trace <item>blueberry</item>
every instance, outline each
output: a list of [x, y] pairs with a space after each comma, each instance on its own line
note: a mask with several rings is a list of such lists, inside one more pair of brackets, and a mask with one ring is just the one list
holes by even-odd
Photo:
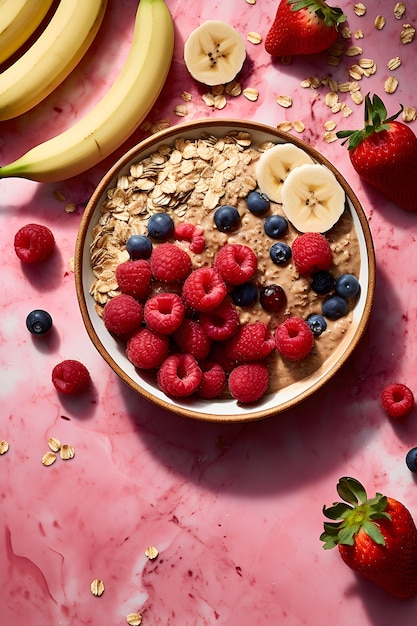
[[283, 217], [279, 215], [271, 215], [266, 218], [264, 224], [264, 230], [267, 236], [276, 239], [280, 237], [288, 228], [288, 224], [287, 220]]
[[50, 314], [44, 310], [40, 309], [32, 310], [27, 316], [26, 321], [26, 326], [30, 333], [36, 336], [43, 336], [47, 334], [51, 331], [53, 323], [52, 318]]
[[126, 248], [131, 258], [135, 260], [138, 259], [147, 259], [151, 256], [152, 250], [152, 243], [149, 238], [143, 235], [137, 235], [137, 234], [129, 237], [126, 243]]
[[360, 285], [358, 279], [354, 275], [350, 274], [341, 274], [337, 279], [335, 285], [335, 290], [337, 294], [344, 298], [348, 298], [356, 296], [359, 291]]
[[246, 203], [249, 211], [255, 215], [263, 215], [269, 210], [270, 206], [270, 201], [266, 194], [256, 191], [251, 191], [248, 195], [246, 199]]
[[343, 298], [338, 295], [334, 295], [329, 297], [323, 302], [322, 309], [323, 315], [327, 318], [331, 320], [336, 320], [346, 315], [349, 309], [347, 301]]
[[270, 253], [270, 257], [273, 262], [278, 265], [283, 265], [287, 263], [292, 256], [291, 247], [285, 243], [281, 242], [277, 242], [271, 246], [269, 253]]
[[413, 447], [415, 448], [410, 449], [407, 454], [406, 457], [406, 464], [408, 468], [411, 472], [417, 472], [417, 447]]
[[231, 294], [232, 299], [235, 305], [242, 307], [250, 306], [256, 303], [258, 299], [258, 291], [255, 285], [251, 283], [244, 283], [234, 287]]
[[232, 231], [236, 230], [240, 223], [240, 215], [238, 211], [235, 207], [228, 205], [223, 205], [216, 210], [214, 214], [214, 221], [219, 231], [223, 232]]
[[268, 311], [278, 313], [285, 305], [286, 307], [287, 299], [284, 289], [279, 285], [275, 284], [271, 284], [261, 289], [260, 294], [260, 303], [263, 308]]
[[160, 240], [167, 239], [173, 235], [174, 231], [174, 223], [171, 217], [166, 213], [162, 212], [160, 213], [156, 213], [151, 216], [148, 221], [148, 232], [151, 237], [155, 239]]
[[307, 318], [307, 323], [315, 336], [319, 336], [325, 331], [327, 327], [327, 323], [325, 319], [322, 315], [318, 314], [310, 314]]
[[317, 294], [322, 295], [330, 293], [334, 288], [335, 284], [335, 280], [331, 273], [325, 270], [321, 270], [314, 273], [312, 277], [312, 281], [311, 286], [312, 290]]

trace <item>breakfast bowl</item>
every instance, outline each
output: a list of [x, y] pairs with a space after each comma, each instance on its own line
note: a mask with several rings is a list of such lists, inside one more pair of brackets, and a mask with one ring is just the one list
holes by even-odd
[[[198, 120], [161, 131], [144, 140], [121, 157], [102, 179], [89, 200], [79, 227], [74, 258], [76, 291], [82, 318], [90, 340], [107, 363], [130, 388], [158, 407], [192, 419], [217, 422], [252, 421], [279, 414], [305, 400], [330, 381], [352, 354], [364, 335], [371, 311], [375, 286], [375, 257], [370, 229], [360, 202], [349, 185], [334, 165], [314, 148], [296, 137], [260, 123], [223, 119], [210, 121]], [[328, 320], [326, 332], [314, 339], [315, 347], [307, 358], [295, 362], [276, 354], [271, 361], [271, 354], [263, 361], [272, 372], [267, 392], [255, 402], [239, 402], [227, 391], [214, 398], [203, 398], [197, 393], [184, 397], [165, 394], [160, 388], [155, 370], [136, 367], [126, 355], [126, 339], [108, 331], [102, 317], [103, 308], [108, 300], [121, 292], [114, 275], [117, 264], [131, 260], [125, 244], [132, 234], [142, 234], [152, 240], [153, 249], [165, 241], [147, 230], [150, 214], [167, 212], [175, 223], [196, 224], [203, 234], [205, 253], [190, 251], [190, 238], [178, 240], [171, 232], [169, 241], [190, 253], [194, 269], [210, 265], [219, 249], [232, 242], [254, 248], [259, 258], [257, 273], [257, 289], [268, 283], [279, 283], [287, 293], [286, 309], [279, 314], [263, 311], [258, 299], [252, 307], [236, 304], [242, 325], [258, 321], [271, 325], [272, 334], [280, 322], [292, 316], [306, 317], [310, 312], [321, 313], [320, 307], [325, 297], [311, 290], [311, 276], [299, 276], [291, 259], [283, 268], [271, 262], [270, 249], [275, 240], [264, 231], [265, 215], [254, 215], [245, 208], [249, 191], [259, 190], [255, 174], [257, 159], [277, 144], [296, 147], [306, 155], [312, 163], [321, 165], [331, 172], [344, 193], [343, 216], [325, 235], [332, 245], [335, 274], [354, 275], [359, 282], [360, 290], [349, 302], [349, 312], [340, 319]], [[221, 232], [213, 217], [217, 209], [224, 204], [238, 206], [242, 223], [234, 230]], [[290, 244], [300, 233], [290, 223], [290, 230], [280, 237]], [[279, 203], [272, 201], [269, 213], [283, 211]], [[218, 353], [225, 352], [221, 342], [213, 341]]]

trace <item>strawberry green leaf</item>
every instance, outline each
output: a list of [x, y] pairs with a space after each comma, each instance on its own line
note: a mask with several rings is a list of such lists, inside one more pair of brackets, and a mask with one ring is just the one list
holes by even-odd
[[339, 7], [331, 7], [323, 0], [287, 0], [287, 4], [291, 6], [291, 11], [295, 12], [302, 9], [310, 9], [316, 13], [318, 17], [324, 21], [327, 26], [334, 26], [337, 28], [339, 24], [344, 22], [346, 20], [346, 16]]
[[366, 492], [362, 485], [355, 479], [348, 477], [344, 477], [339, 480], [337, 487], [337, 491], [340, 497], [347, 502], [353, 505], [356, 505], [361, 502], [365, 502], [367, 498]]
[[332, 507], [327, 508], [323, 508], [323, 512], [326, 517], [330, 519], [337, 520], [343, 519], [352, 511], [352, 507], [347, 504], [343, 503], [334, 503]]
[[385, 545], [385, 540], [381, 532], [377, 526], [371, 522], [365, 520], [362, 527], [367, 534], [376, 544], [381, 545]]

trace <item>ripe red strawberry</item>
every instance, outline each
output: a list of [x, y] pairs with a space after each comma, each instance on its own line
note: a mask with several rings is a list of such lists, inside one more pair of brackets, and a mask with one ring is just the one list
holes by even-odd
[[326, 50], [333, 44], [337, 37], [339, 24], [345, 21], [346, 17], [341, 9], [329, 7], [324, 0], [281, 0], [273, 23], [265, 39], [265, 49], [271, 56], [309, 55]]
[[365, 489], [356, 479], [345, 477], [340, 479], [337, 488], [338, 494], [345, 502], [334, 503], [330, 508], [323, 508], [324, 515], [333, 521], [324, 523], [324, 531], [320, 538], [324, 543], [324, 549], [330, 549], [337, 546], [344, 562], [351, 568], [398, 598], [406, 598], [411, 596], [417, 591], [417, 529], [410, 513], [406, 507], [398, 501], [378, 493], [372, 499], [368, 499]]
[[417, 211], [417, 180], [415, 174], [417, 170], [417, 137], [408, 126], [396, 120], [402, 109], [391, 117], [387, 117], [387, 111], [381, 99], [375, 94], [372, 100], [368, 94], [365, 99], [365, 128], [357, 131], [339, 131], [336, 136], [349, 139], [348, 148], [351, 162], [355, 170], [361, 177], [379, 190], [400, 207], [408, 211]]

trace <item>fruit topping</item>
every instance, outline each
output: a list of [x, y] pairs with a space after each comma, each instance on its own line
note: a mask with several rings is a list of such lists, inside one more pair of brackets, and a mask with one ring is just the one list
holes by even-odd
[[291, 317], [280, 324], [275, 331], [275, 338], [276, 346], [280, 354], [285, 358], [291, 361], [296, 361], [301, 360], [308, 356], [313, 348], [314, 344], [314, 336], [312, 331], [306, 321], [298, 317]]
[[129, 295], [125, 294], [119, 294], [110, 299], [106, 304], [103, 310], [103, 321], [108, 331], [113, 334], [118, 335], [127, 335], [138, 329], [143, 320], [143, 307], [136, 299]]
[[295, 169], [304, 164], [313, 164], [313, 160], [305, 151], [291, 143], [281, 143], [275, 145], [262, 153], [256, 165], [256, 176], [260, 190], [271, 200], [278, 203], [282, 203], [282, 193], [283, 185], [288, 175]]
[[169, 343], [168, 338], [145, 327], [139, 329], [136, 333], [131, 336], [127, 342], [126, 351], [127, 359], [136, 367], [140, 369], [152, 369], [157, 368], [168, 355]]
[[173, 333], [172, 337], [175, 342], [183, 353], [189, 353], [196, 359], [199, 361], [207, 358], [211, 347], [211, 341], [206, 332], [197, 320], [189, 318], [185, 318], [179, 328]]
[[182, 300], [180, 296], [174, 293], [158, 293], [147, 300], [144, 306], [144, 320], [148, 328], [163, 335], [171, 334], [179, 328], [183, 320], [185, 313], [185, 308]]
[[165, 242], [155, 247], [150, 260], [150, 266], [155, 279], [165, 283], [174, 282], [180, 282], [188, 276], [192, 270], [192, 265], [190, 256], [186, 251], [171, 243]]
[[200, 398], [211, 399], [219, 397], [225, 388], [226, 382], [226, 374], [220, 364], [207, 360], [208, 361], [203, 361], [199, 364], [202, 372], [201, 380], [197, 390], [197, 394]]
[[222, 301], [227, 293], [227, 286], [217, 270], [212, 267], [200, 267], [193, 271], [186, 279], [183, 284], [182, 293], [187, 305], [197, 311], [207, 311], [215, 309]]
[[343, 298], [337, 295], [332, 295], [325, 299], [322, 305], [322, 312], [325, 317], [330, 320], [336, 320], [340, 318], [345, 316], [348, 312], [349, 308], [347, 301]]
[[20, 228], [16, 233], [14, 239], [14, 248], [17, 256], [22, 263], [30, 264], [40, 262], [46, 259], [52, 252], [55, 246], [55, 240], [53, 234], [49, 228], [41, 224], [30, 223]]
[[190, 223], [181, 223], [175, 226], [174, 234], [175, 238], [181, 240], [186, 240], [190, 242], [190, 251], [196, 254], [202, 253], [205, 247], [205, 242], [204, 231], [201, 226], [196, 226]]
[[254, 275], [257, 269], [258, 264], [256, 255], [249, 246], [238, 244], [227, 244], [220, 249], [215, 258], [214, 266], [227, 285], [235, 285], [242, 284], [250, 280]]
[[235, 305], [242, 307], [247, 307], [252, 305], [256, 303], [258, 299], [258, 289], [254, 284], [250, 283], [245, 283], [240, 285], [236, 285], [231, 292], [231, 296], [233, 301]]
[[203, 312], [200, 315], [200, 325], [210, 339], [218, 341], [226, 341], [235, 334], [239, 326], [239, 316], [233, 302], [228, 299], [224, 299], [217, 308], [211, 311]]
[[157, 240], [165, 240], [173, 236], [175, 227], [172, 219], [169, 214], [162, 212], [158, 212], [160, 213], [155, 213], [149, 218], [148, 223], [148, 232], [150, 237]]
[[26, 326], [30, 333], [36, 336], [43, 336], [48, 334], [51, 330], [53, 325], [53, 321], [51, 315], [47, 311], [40, 309], [35, 309], [28, 314], [26, 318]]
[[58, 392], [67, 395], [74, 395], [83, 391], [89, 385], [91, 378], [88, 370], [80, 361], [69, 359], [61, 362], [54, 367], [52, 371], [52, 382]]
[[318, 270], [327, 270], [332, 262], [332, 251], [329, 242], [323, 234], [314, 232], [308, 232], [296, 237], [292, 245], [292, 253], [296, 269], [301, 274], [312, 273]]
[[246, 199], [246, 204], [249, 211], [255, 215], [264, 215], [269, 210], [270, 206], [270, 201], [267, 195], [258, 191], [250, 191]]
[[287, 304], [287, 298], [284, 289], [279, 285], [275, 284], [271, 284], [264, 287], [260, 290], [259, 299], [261, 305], [263, 309], [270, 312], [277, 313], [283, 309]]
[[222, 85], [233, 80], [241, 70], [246, 57], [245, 45], [241, 36], [237, 30], [225, 22], [217, 20], [207, 20], [190, 33], [184, 45], [184, 60], [187, 69], [194, 79], [209, 86]]
[[359, 291], [360, 287], [359, 281], [354, 275], [350, 274], [342, 274], [336, 279], [335, 288], [336, 293], [340, 296], [344, 298], [351, 298], [357, 295]]
[[158, 369], [157, 378], [158, 386], [165, 394], [175, 397], [184, 397], [193, 394], [198, 388], [202, 378], [202, 372], [196, 360], [191, 354], [185, 353], [179, 353], [167, 357]]
[[263, 363], [247, 363], [236, 366], [231, 372], [228, 379], [228, 387], [231, 394], [238, 402], [245, 403], [250, 403], [258, 401], [266, 392], [269, 384], [269, 374], [268, 369]]
[[269, 355], [275, 347], [275, 341], [267, 325], [259, 321], [240, 326], [232, 338], [227, 341], [226, 346], [226, 353], [228, 357], [242, 363], [252, 361], [263, 359]]
[[328, 294], [334, 290], [335, 284], [335, 280], [332, 274], [326, 270], [322, 270], [313, 273], [312, 276], [311, 288], [316, 293], [320, 295]]
[[152, 272], [149, 261], [144, 259], [137, 259], [139, 260], [127, 261], [119, 264], [116, 268], [116, 280], [121, 292], [125, 294], [130, 295], [136, 299], [144, 301], [150, 293], [151, 286]]
[[234, 231], [238, 229], [241, 220], [240, 215], [238, 211], [235, 207], [228, 205], [224, 205], [215, 210], [214, 216], [214, 220], [215, 224], [219, 231], [224, 232]]
[[152, 243], [150, 239], [143, 235], [135, 234], [130, 236], [126, 243], [126, 248], [132, 260], [141, 259], [147, 259], [151, 256], [152, 250]]
[[310, 314], [306, 320], [314, 336], [319, 336], [325, 331], [327, 327], [327, 323], [325, 319], [322, 315], [316, 314]]
[[278, 239], [287, 231], [288, 227], [288, 222], [284, 217], [280, 215], [275, 214], [267, 217], [264, 222], [264, 230], [266, 235], [274, 239]]
[[278, 265], [284, 265], [290, 260], [292, 256], [292, 252], [291, 247], [287, 244], [283, 242], [277, 242], [271, 246], [270, 251], [270, 257], [273, 262]]
[[404, 384], [400, 383], [389, 383], [383, 390], [381, 394], [381, 400], [383, 408], [388, 415], [393, 418], [400, 418], [410, 413], [414, 406], [414, 395], [410, 388]]

